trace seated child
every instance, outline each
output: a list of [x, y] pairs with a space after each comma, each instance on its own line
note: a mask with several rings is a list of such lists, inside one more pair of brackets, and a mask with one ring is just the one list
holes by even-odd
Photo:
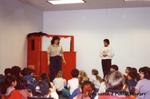
[[91, 82], [94, 83], [96, 90], [98, 91], [100, 87], [100, 82], [102, 78], [99, 76], [99, 74], [98, 70], [94, 69], [92, 69], [92, 77], [90, 79]]
[[12, 76], [8, 76], [5, 80], [5, 83], [7, 87], [6, 86], [6, 91], [5, 96], [8, 97], [10, 96], [13, 91], [14, 91], [17, 84], [17, 82], [16, 78]]
[[94, 84], [92, 82], [88, 81], [84, 81], [81, 86], [81, 94], [80, 94], [73, 98], [74, 99], [92, 99], [92, 95], [94, 91], [95, 87], [94, 89]]
[[[68, 85], [67, 86], [69, 89], [71, 97], [74, 97], [74, 93], [73, 95], [74, 91], [76, 91], [79, 87], [79, 82], [78, 78], [79, 72], [77, 69], [74, 69], [71, 71], [72, 79], [68, 80]], [[77, 93], [78, 93], [78, 92], [77, 91]], [[75, 95], [76, 95], [76, 94], [75, 93]]]
[[62, 71], [59, 71], [56, 76], [54, 80], [53, 81], [54, 86], [55, 85], [57, 92], [63, 95], [64, 96], [69, 97], [70, 93], [69, 95], [69, 91], [65, 88], [67, 86], [66, 81], [63, 77]]
[[83, 71], [80, 71], [79, 74], [79, 78], [78, 76], [79, 80], [79, 84], [81, 85], [84, 81], [88, 81], [90, 79], [86, 76], [88, 75]]

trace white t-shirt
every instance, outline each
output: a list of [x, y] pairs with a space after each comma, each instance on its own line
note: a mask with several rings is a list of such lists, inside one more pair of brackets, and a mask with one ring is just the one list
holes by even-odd
[[99, 80], [97, 80], [95, 75], [91, 75], [90, 80], [95, 86], [95, 88], [99, 89], [100, 85], [100, 84]]
[[[114, 52], [112, 48], [113, 47], [107, 46], [109, 47], [103, 47], [100, 51], [100, 55], [101, 59], [112, 59], [113, 55], [114, 57]], [[102, 56], [104, 55], [108, 55], [106, 57]]]
[[53, 83], [55, 86], [57, 90], [57, 91], [61, 91], [63, 88], [64, 90], [64, 88], [66, 85], [66, 80], [62, 78], [55, 78], [53, 81]]
[[98, 93], [105, 93], [107, 88], [106, 89], [106, 85], [105, 82], [101, 82], [100, 85], [100, 87]]
[[48, 49], [48, 53], [50, 54], [50, 57], [58, 56], [62, 56], [63, 52], [62, 46], [59, 45], [59, 46], [50, 45]]
[[68, 81], [68, 85], [67, 85], [69, 89], [70, 87], [70, 94], [72, 94], [78, 87], [79, 89], [79, 82], [78, 78], [73, 78], [69, 80]]
[[50, 96], [54, 99], [59, 99], [59, 97], [56, 91], [56, 89], [52, 82], [50, 82], [50, 83], [52, 87], [51, 89], [50, 87], [50, 91], [49, 96]]

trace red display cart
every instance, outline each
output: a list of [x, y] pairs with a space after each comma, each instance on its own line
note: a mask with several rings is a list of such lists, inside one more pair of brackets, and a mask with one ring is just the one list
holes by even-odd
[[36, 75], [34, 76], [40, 77], [38, 76], [42, 73], [49, 73], [49, 69], [48, 62], [47, 53], [46, 49], [44, 52], [42, 49], [43, 42], [42, 41], [43, 37], [45, 37], [49, 38], [55, 36], [59, 36], [61, 38], [70, 38], [70, 46], [69, 44], [70, 48], [69, 51], [64, 51], [64, 55], [66, 62], [66, 64], [63, 64], [62, 67], [63, 74], [65, 79], [67, 79], [67, 80], [71, 78], [71, 74], [70, 73], [72, 69], [76, 68], [76, 52], [74, 50], [74, 36], [66, 35], [53, 35], [40, 32], [36, 33], [29, 33], [27, 36], [27, 45], [28, 43], [27, 52], [27, 64], [29, 68], [33, 68], [35, 70], [34, 74]]

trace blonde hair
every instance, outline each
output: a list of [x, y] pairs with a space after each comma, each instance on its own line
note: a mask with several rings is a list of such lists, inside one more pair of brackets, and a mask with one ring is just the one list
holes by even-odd
[[99, 74], [98, 70], [94, 69], [92, 69], [92, 75], [96, 76], [96, 78], [100, 83], [104, 80], [99, 76]]
[[60, 69], [60, 72], [59, 70], [56, 76], [58, 78], [63, 78], [63, 73]]

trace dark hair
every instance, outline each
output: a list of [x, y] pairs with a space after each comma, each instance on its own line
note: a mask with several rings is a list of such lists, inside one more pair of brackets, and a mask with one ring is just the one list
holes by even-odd
[[73, 69], [71, 72], [72, 77], [78, 77], [79, 73], [79, 70], [77, 69]]
[[60, 37], [58, 36], [53, 36], [52, 40], [51, 41], [52, 46], [53, 45], [55, 41], [55, 40], [59, 40], [60, 42]]
[[126, 67], [126, 69], [131, 70], [133, 68], [129, 67]]
[[17, 79], [19, 77], [21, 72], [21, 68], [18, 66], [13, 66], [11, 70], [12, 70], [12, 75], [14, 75]]
[[92, 74], [94, 75], [98, 75], [99, 74], [98, 70], [94, 69], [92, 69]]
[[47, 84], [49, 87], [50, 89], [52, 87], [50, 83], [50, 81], [49, 77], [47, 73], [43, 73], [40, 75], [40, 79], [43, 83], [47, 83]]
[[139, 69], [139, 73], [140, 72], [144, 73], [144, 77], [145, 79], [149, 79], [150, 81], [150, 68], [148, 67], [143, 67]]
[[17, 84], [16, 89], [20, 90], [25, 89], [27, 89], [28, 85], [27, 86], [27, 81], [24, 79], [20, 77], [21, 78], [17, 78]]
[[140, 78], [136, 68], [131, 68], [130, 72], [132, 72], [132, 75], [137, 82]]
[[95, 89], [95, 85], [90, 81], [84, 81], [81, 85], [82, 93], [84, 94], [88, 94], [86, 95], [91, 96], [93, 92]]
[[12, 82], [17, 81], [16, 77], [14, 76], [7, 76], [5, 80], [5, 84], [6, 83], [8, 87], [11, 86]]
[[23, 76], [32, 75], [30, 74], [34, 71], [32, 69], [28, 68], [24, 68], [21, 72], [21, 73]]
[[109, 39], [104, 39], [104, 43], [105, 41], [109, 46], [110, 42]]
[[129, 76], [133, 79], [136, 79], [136, 76], [134, 72], [129, 72], [128, 75]]
[[12, 72], [10, 71], [12, 71], [11, 68], [6, 68], [4, 71], [5, 76], [10, 75], [11, 75]]
[[118, 71], [118, 66], [114, 64], [113, 65], [112, 64], [110, 68], [114, 69], [114, 70]]
[[1, 84], [0, 82], [0, 93], [2, 94], [6, 94], [7, 90], [8, 87], [12, 86], [12, 82], [15, 82], [16, 80], [17, 79], [13, 76], [5, 76], [5, 77], [2, 82]]
[[40, 77], [42, 81], [43, 80], [49, 80], [48, 74], [46, 73], [42, 73]]

